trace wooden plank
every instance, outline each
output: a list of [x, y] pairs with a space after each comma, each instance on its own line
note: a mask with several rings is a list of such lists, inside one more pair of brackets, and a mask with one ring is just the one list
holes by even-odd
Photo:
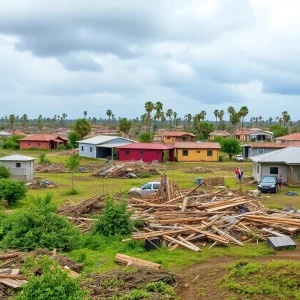
[[118, 253], [115, 257], [115, 261], [119, 263], [126, 264], [130, 264], [138, 266], [147, 267], [155, 269], [160, 269], [161, 267], [161, 265], [156, 263], [151, 262], [133, 257], [121, 254]]
[[170, 241], [180, 245], [191, 250], [196, 251], [196, 252], [201, 251], [197, 246], [188, 244], [186, 243], [171, 237], [166, 235], [164, 235], [163, 238]]

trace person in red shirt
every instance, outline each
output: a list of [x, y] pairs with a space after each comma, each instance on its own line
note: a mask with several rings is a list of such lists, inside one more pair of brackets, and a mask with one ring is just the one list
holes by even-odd
[[237, 168], [236, 167], [235, 172], [236, 183], [239, 183], [239, 168]]

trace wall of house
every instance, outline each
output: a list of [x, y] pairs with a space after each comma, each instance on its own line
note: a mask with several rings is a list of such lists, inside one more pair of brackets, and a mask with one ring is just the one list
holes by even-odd
[[[289, 173], [289, 171], [288, 166], [284, 164], [266, 164], [254, 163], [253, 166], [253, 176], [255, 180], [259, 181], [265, 176], [277, 176], [280, 174], [282, 174], [283, 179], [283, 183], [287, 181], [287, 177]], [[271, 174], [270, 172], [270, 168], [272, 167], [278, 167], [278, 174]]]
[[[11, 161], [0, 161], [0, 165], [3, 165], [7, 167], [11, 170], [11, 174], [12, 178], [21, 180], [28, 181], [33, 180], [35, 177], [35, 171], [34, 162], [33, 160], [31, 161], [24, 161], [26, 162], [19, 161], [21, 162]], [[20, 167], [16, 167], [18, 162], [22, 165]]]
[[[219, 159], [219, 150], [215, 149], [176, 149], [176, 154], [175, 154], [177, 161], [182, 161], [180, 162], [187, 161], [218, 161]], [[187, 150], [188, 151], [188, 155], [187, 156], [183, 156], [183, 150]], [[209, 156], [207, 155], [209, 150], [212, 151], [212, 156]]]
[[42, 141], [44, 142], [34, 141], [20, 141], [20, 148], [23, 149], [35, 148], [40, 149], [45, 149], [49, 150], [50, 148], [50, 142]]
[[162, 150], [150, 150], [130, 149], [119, 149], [119, 160], [122, 161], [135, 160], [137, 161], [142, 159], [145, 162], [152, 162], [153, 160], [157, 160], [158, 162], [162, 162], [163, 152]]
[[79, 155], [83, 157], [96, 158], [96, 145], [91, 144], [79, 143]]
[[[250, 148], [250, 152], [249, 150], [250, 156], [255, 156], [257, 155], [269, 153], [280, 149], [276, 148], [263, 148], [263, 144], [262, 143], [262, 148]], [[263, 149], [264, 151], [263, 153], [259, 153], [259, 149]]]
[[164, 143], [168, 144], [173, 143], [176, 141], [179, 142], [187, 142], [185, 141], [193, 142], [195, 141], [195, 137], [187, 135], [185, 135], [178, 137], [179, 136], [174, 137], [170, 136], [164, 136], [163, 139]]

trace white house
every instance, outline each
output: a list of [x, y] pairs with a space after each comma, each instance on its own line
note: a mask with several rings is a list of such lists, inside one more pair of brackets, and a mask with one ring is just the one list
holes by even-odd
[[105, 158], [110, 157], [112, 160], [118, 156], [118, 151], [116, 148], [119, 146], [123, 146], [128, 144], [135, 143], [135, 141], [121, 137], [115, 136], [100, 135], [95, 137], [79, 141], [79, 155], [84, 157], [97, 158]]
[[255, 156], [249, 157], [250, 160], [253, 161], [253, 176], [257, 181], [261, 180], [264, 176], [273, 175], [277, 176], [282, 173], [283, 181], [290, 185], [300, 185], [300, 147], [291, 147], [286, 148]]
[[0, 138], [9, 137], [13, 136], [12, 135], [11, 133], [3, 131], [0, 131]]
[[11, 174], [12, 178], [27, 181], [33, 180], [35, 176], [35, 169], [34, 162], [37, 158], [34, 158], [17, 154], [13, 155], [0, 158], [0, 165], [3, 165], [7, 167], [11, 170]]

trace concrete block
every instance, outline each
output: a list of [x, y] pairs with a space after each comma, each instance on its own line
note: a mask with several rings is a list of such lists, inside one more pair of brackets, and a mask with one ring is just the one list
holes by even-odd
[[289, 248], [295, 249], [296, 247], [296, 243], [288, 236], [278, 236], [274, 237], [269, 237], [267, 240], [267, 244], [272, 248], [275, 250], [279, 250]]

